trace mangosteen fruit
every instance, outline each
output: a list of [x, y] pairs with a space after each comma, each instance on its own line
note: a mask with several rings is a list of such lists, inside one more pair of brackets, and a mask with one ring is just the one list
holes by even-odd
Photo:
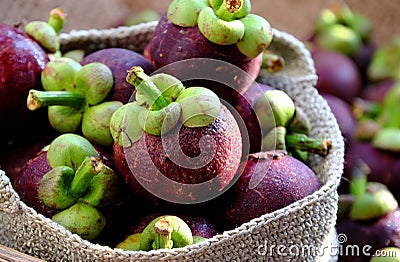
[[123, 103], [127, 103], [133, 94], [134, 88], [132, 85], [125, 80], [126, 76], [126, 72], [133, 66], [139, 66], [143, 68], [146, 74], [151, 74], [154, 70], [153, 65], [141, 54], [132, 50], [121, 48], [106, 48], [91, 53], [85, 56], [80, 63], [84, 65], [91, 63], [96, 62], [102, 63], [108, 66], [112, 72], [114, 78], [114, 82], [112, 90], [108, 96], [107, 100], [119, 101]]
[[177, 78], [167, 74], [156, 74], [150, 77], [144, 74], [142, 69], [134, 67], [129, 71], [127, 78], [136, 87], [135, 101], [127, 104], [113, 114], [111, 128], [114, 139], [113, 151], [117, 169], [133, 192], [143, 192], [143, 187], [160, 198], [170, 202], [191, 203], [201, 202], [210, 199], [223, 192], [234, 178], [242, 156], [242, 143], [240, 131], [236, 121], [232, 114], [212, 91], [203, 87], [191, 87], [185, 88]]
[[[232, 87], [210, 82], [190, 82], [190, 86], [198, 85], [210, 87], [219, 97], [228, 100], [233, 93], [232, 89], [240, 93], [244, 92], [252, 82], [245, 78], [256, 79], [261, 67], [263, 50], [268, 47], [272, 39], [272, 32], [270, 24], [262, 17], [251, 13], [251, 2], [246, 0], [234, 1], [189, 1], [175, 0], [170, 3], [167, 11], [160, 19], [153, 36], [146, 48], [146, 53], [154, 65], [158, 69], [178, 61], [196, 58], [214, 59], [224, 61], [234, 66], [247, 73], [238, 75], [236, 84]], [[214, 69], [229, 72], [229, 68], [214, 67]], [[168, 72], [180, 79], [184, 80], [179, 73]]]
[[[48, 153], [49, 149], [59, 151], [58, 149], [65, 148], [64, 137], [71, 137], [71, 134], [65, 134], [65, 135], [48, 138], [42, 143], [46, 142], [50, 139], [51, 141], [36, 152], [32, 153], [23, 165], [21, 166], [20, 171], [16, 172], [12, 177], [10, 177], [13, 187], [20, 197], [23, 202], [37, 211], [47, 217], [51, 217], [58, 212], [56, 209], [46, 206], [39, 197], [38, 192], [41, 180], [45, 174], [52, 170], [52, 166], [57, 166], [60, 162], [58, 160], [51, 157], [49, 162]], [[77, 138], [74, 143], [76, 144], [75, 149], [69, 149], [68, 152], [73, 151], [80, 151], [84, 155], [90, 155], [98, 157], [108, 164], [112, 163], [111, 155], [106, 151], [98, 147], [96, 148], [89, 144], [78, 135], [73, 135], [73, 138]], [[75, 164], [70, 161], [63, 161], [64, 164], [68, 162], [70, 166], [75, 168]], [[66, 151], [64, 155], [70, 155]], [[76, 159], [72, 162], [78, 162]]]
[[304, 198], [318, 190], [321, 186], [319, 179], [312, 169], [302, 162], [283, 151], [270, 151], [250, 154], [246, 163], [243, 162], [244, 168], [238, 181], [221, 197], [225, 199], [224, 218], [227, 227], [231, 229], [262, 215], [271, 212], [289, 205], [294, 202]]
[[331, 51], [323, 50], [319, 48], [315, 48], [311, 53], [313, 59], [315, 64], [316, 72], [318, 76], [316, 87], [318, 91], [334, 95], [352, 104], [353, 99], [361, 93], [362, 81], [360, 73], [353, 60], [342, 53]]
[[171, 215], [161, 215], [152, 219], [140, 233], [136, 233], [129, 236], [117, 245], [117, 247], [127, 250], [143, 250], [145, 251], [161, 249], [169, 249], [187, 246], [193, 244], [193, 236], [191, 230], [184, 220], [177, 216]]

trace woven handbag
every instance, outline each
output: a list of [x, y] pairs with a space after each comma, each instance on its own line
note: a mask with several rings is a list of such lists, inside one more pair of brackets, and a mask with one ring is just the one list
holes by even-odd
[[[314, 86], [317, 80], [314, 64], [309, 52], [302, 43], [290, 34], [273, 29], [274, 37], [269, 49], [285, 57], [286, 65], [281, 71], [271, 74], [266, 71], [260, 72], [258, 81], [285, 91], [306, 114], [310, 121], [312, 128], [310, 135], [317, 138], [329, 138], [333, 144], [328, 156], [311, 155], [310, 166], [316, 173], [322, 183], [322, 187], [311, 195], [286, 207], [247, 222], [236, 228], [222, 233], [200, 243], [170, 250], [136, 251], [126, 251], [91, 243], [70, 232], [50, 219], [45, 217], [23, 203], [13, 188], [7, 175], [0, 169], [0, 243], [32, 256], [49, 261], [223, 261], [335, 261], [337, 257], [332, 252], [336, 238], [335, 228], [338, 196], [337, 191], [344, 165], [344, 142], [336, 120], [326, 102], [318, 93]], [[119, 47], [142, 51], [151, 38], [157, 23], [156, 21], [128, 27], [123, 27], [101, 30], [77, 30], [61, 34], [60, 38], [63, 51], [79, 48], [89, 52], [110, 47]]]

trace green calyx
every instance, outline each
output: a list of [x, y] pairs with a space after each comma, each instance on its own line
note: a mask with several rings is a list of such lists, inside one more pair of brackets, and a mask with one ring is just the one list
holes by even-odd
[[182, 91], [176, 102], [178, 102], [182, 108], [182, 120], [184, 125], [188, 127], [199, 127], [206, 126], [213, 122], [217, 118], [220, 113], [222, 106], [218, 96], [215, 93], [208, 89], [203, 87], [191, 87]]
[[145, 251], [161, 249], [169, 249], [173, 248], [182, 247], [193, 244], [193, 238], [192, 233], [188, 225], [180, 218], [176, 216], [168, 215], [164, 215], [156, 218], [148, 224], [141, 234], [140, 233], [139, 242], [140, 250], [145, 250]]
[[169, 6], [167, 13], [167, 18], [176, 25], [184, 27], [190, 27], [197, 26], [202, 35], [210, 41], [219, 45], [231, 45], [236, 44], [240, 52], [250, 58], [254, 58], [261, 54], [264, 49], [269, 46], [273, 36], [270, 24], [263, 18], [257, 15], [251, 14], [251, 5], [250, 0], [204, 0], [198, 1], [192, 0], [188, 1], [184, 0], [173, 0]]
[[66, 166], [71, 168], [75, 171], [79, 167], [86, 157], [94, 156], [93, 157], [98, 156], [98, 153], [89, 140], [77, 134], [67, 133], [68, 134], [63, 134], [55, 138], [50, 144], [48, 148], [47, 155], [47, 159], [51, 167], [54, 168], [60, 166]]
[[86, 204], [78, 202], [66, 209], [54, 215], [52, 218], [53, 221], [61, 225], [71, 232], [78, 235], [84, 239], [89, 240], [94, 240], [100, 235], [106, 224], [106, 219], [102, 213], [96, 208]]
[[293, 118], [295, 114], [296, 108], [293, 101], [284, 91], [278, 90], [267, 90], [256, 102], [255, 107], [255, 111], [260, 122], [260, 124], [263, 130], [269, 130], [277, 126], [282, 126], [286, 127], [290, 123]]
[[82, 66], [71, 58], [62, 57], [53, 60], [46, 64], [41, 76], [42, 84], [45, 91], [30, 90], [27, 100], [27, 105], [30, 110], [35, 110], [44, 107], [48, 107], [48, 115], [49, 121], [53, 128], [62, 133], [66, 133], [82, 131], [87, 138], [92, 142], [100, 145], [109, 146], [113, 143], [109, 129], [109, 123], [112, 113], [123, 104], [116, 101], [106, 101], [107, 96], [111, 92], [114, 82], [112, 72], [109, 67], [104, 64], [96, 62], [90, 63]]
[[116, 245], [116, 248], [119, 248], [126, 251], [139, 251], [140, 249], [140, 241], [139, 243], [140, 237], [140, 233], [138, 233], [130, 235], [127, 237], [122, 241]]
[[367, 178], [370, 171], [369, 167], [363, 162], [361, 161], [356, 163], [352, 171], [352, 174], [350, 188], [350, 196], [352, 196], [352, 200], [347, 204], [347, 215], [354, 220], [368, 220], [378, 218], [397, 209], [399, 204], [393, 195], [384, 184], [377, 182], [369, 182]]
[[106, 222], [104, 217], [96, 208], [112, 204], [117, 200], [118, 186], [118, 178], [112, 169], [107, 166], [97, 157], [91, 156], [87, 156], [76, 170], [66, 166], [57, 166], [44, 175], [39, 185], [38, 194], [39, 199], [46, 205], [52, 208], [60, 210], [60, 212], [53, 216], [53, 220], [66, 228], [72, 232], [78, 234], [83, 238], [91, 240], [98, 236], [104, 227]]
[[24, 31], [29, 35], [36, 41], [44, 48], [50, 52], [53, 53], [59, 52], [60, 48], [59, 35], [64, 25], [66, 19], [66, 15], [61, 8], [55, 8], [50, 11], [49, 18], [47, 22], [43, 21], [32, 21], [28, 23], [24, 26]]
[[398, 205], [396, 200], [390, 191], [383, 184], [375, 182], [368, 182], [367, 188], [365, 193], [357, 197], [351, 207], [349, 215], [351, 219], [356, 220], [367, 220], [371, 219], [378, 218], [388, 213], [397, 209]]
[[111, 134], [114, 140], [120, 145], [127, 146], [141, 138], [143, 130], [148, 134], [157, 135], [161, 135], [166, 133], [175, 127], [180, 122], [189, 127], [203, 127], [213, 123], [218, 116], [222, 106], [218, 96], [209, 89], [201, 87], [195, 87], [185, 88], [181, 82], [173, 76], [166, 74], [156, 74], [152, 76], [147, 76], [141, 67], [132, 67], [128, 72], [127, 81], [135, 86], [136, 93], [134, 102], [129, 103], [112, 115], [110, 124]]

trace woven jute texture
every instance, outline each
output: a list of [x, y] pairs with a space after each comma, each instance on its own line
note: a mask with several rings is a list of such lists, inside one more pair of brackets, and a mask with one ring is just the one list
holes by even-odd
[[[272, 74], [262, 71], [258, 80], [287, 92], [297, 105], [304, 110], [310, 120], [312, 127], [311, 136], [319, 138], [329, 138], [333, 143], [328, 157], [312, 156], [311, 167], [317, 174], [323, 185], [317, 192], [284, 208], [254, 219], [236, 228], [218, 235], [201, 243], [183, 248], [145, 252], [128, 252], [90, 243], [71, 233], [21, 202], [5, 173], [0, 170], [0, 243], [20, 251], [49, 261], [218, 261], [327, 261], [336, 259], [330, 252], [335, 239], [335, 228], [338, 196], [337, 191], [344, 164], [344, 143], [335, 118], [326, 102], [314, 88], [317, 78], [313, 62], [308, 51], [303, 44], [291, 35], [274, 29], [274, 38], [269, 48], [282, 55], [286, 61], [286, 66], [280, 72]], [[141, 52], [152, 36], [157, 23], [151, 22], [133, 26], [102, 30], [73, 31], [60, 35], [63, 51], [79, 48], [83, 48], [88, 52], [108, 47], [122, 47]]]

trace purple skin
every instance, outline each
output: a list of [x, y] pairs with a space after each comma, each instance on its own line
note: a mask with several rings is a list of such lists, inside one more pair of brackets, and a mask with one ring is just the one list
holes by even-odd
[[[247, 89], [251, 83], [248, 79], [255, 80], [261, 68], [262, 58], [261, 54], [253, 60], [244, 55], [237, 49], [236, 45], [217, 45], [207, 40], [200, 32], [196, 26], [184, 28], [173, 24], [167, 19], [165, 14], [160, 20], [156, 28], [152, 39], [146, 47], [144, 54], [154, 65], [156, 69], [160, 68], [175, 62], [193, 58], [207, 58], [221, 60], [227, 62], [240, 68], [242, 72], [237, 73], [239, 76], [236, 82], [235, 86], [228, 86], [218, 83], [207, 81], [207, 84], [201, 81], [190, 81], [186, 86], [206, 86], [211, 89], [224, 100], [230, 101], [235, 94], [232, 88], [242, 94]], [[181, 72], [178, 69], [173, 72], [166, 72], [170, 73], [179, 79], [188, 79], [184, 77], [180, 77]], [[227, 73], [233, 69], [228, 68]], [[223, 69], [218, 68], [218, 72]]]
[[326, 100], [339, 125], [339, 128], [346, 141], [351, 138], [354, 132], [356, 125], [356, 120], [352, 114], [351, 105], [342, 99], [336, 96], [329, 94], [322, 93], [323, 98]]
[[40, 110], [36, 112], [30, 111], [25, 104], [29, 89], [42, 89], [41, 82], [41, 73], [49, 59], [47, 55], [37, 42], [32, 39], [20, 29], [10, 25], [0, 23], [0, 121], [5, 128], [1, 129], [6, 133], [4, 138], [17, 137], [27, 131], [31, 132], [41, 130], [44, 125], [37, 124], [38, 119], [43, 119], [47, 121], [47, 110]]
[[263, 84], [255, 82], [249, 88], [246, 92], [241, 95], [239, 95], [233, 99], [232, 105], [237, 111], [240, 117], [245, 123], [245, 127], [240, 127], [245, 129], [241, 134], [248, 134], [250, 147], [249, 149], [249, 153], [259, 152], [261, 149], [262, 133], [260, 125], [254, 109], [257, 100], [265, 91], [274, 89], [273, 87]]
[[322, 93], [326, 93], [334, 95], [350, 103], [352, 102], [354, 98], [360, 94], [362, 86], [362, 79], [357, 67], [352, 59], [338, 52], [327, 51], [318, 49], [314, 49], [311, 53], [315, 66], [318, 77], [317, 83], [315, 87]]
[[[339, 261], [364, 262], [369, 262], [371, 257], [362, 256], [362, 247], [371, 246], [371, 248], [365, 250], [372, 255], [377, 250], [384, 247], [400, 247], [400, 209], [396, 210], [391, 212], [378, 219], [363, 222], [353, 221], [349, 219], [338, 221], [336, 227], [338, 234], [345, 234], [347, 238], [346, 242], [341, 244], [341, 246], [344, 255], [339, 255]], [[352, 251], [351, 246], [358, 246], [359, 248], [360, 256], [351, 256]], [[346, 247], [348, 251], [346, 256]]]
[[[400, 154], [396, 154], [374, 148], [369, 142], [360, 142], [353, 139], [350, 140], [345, 153], [345, 166], [343, 175], [346, 179], [350, 179], [353, 166], [361, 159], [370, 169], [370, 173], [368, 176], [368, 181], [373, 181], [380, 182], [386, 185], [396, 198], [399, 199], [400, 195]], [[340, 188], [340, 192], [348, 192], [348, 182], [342, 181]]]
[[[225, 224], [231, 229], [262, 215], [280, 209], [313, 193], [321, 187], [320, 181], [316, 175], [307, 165], [293, 157], [281, 154], [275, 157], [272, 151], [267, 153], [262, 153], [261, 157], [257, 154], [250, 155], [242, 173], [238, 181], [229, 190], [224, 197], [226, 202], [225, 217]], [[249, 186], [252, 176], [263, 177], [257, 185], [251, 190]]]
[[127, 71], [133, 66], [141, 66], [146, 74], [150, 75], [154, 70], [153, 66], [143, 55], [132, 50], [120, 48], [105, 48], [107, 49], [102, 49], [89, 54], [82, 59], [81, 64], [83, 65], [94, 62], [99, 62], [104, 64], [108, 66], [112, 72], [114, 77], [114, 86], [110, 94], [107, 99], [109, 100], [120, 101], [124, 104], [128, 102], [132, 95], [135, 88], [130, 84], [126, 81], [126, 77]]
[[23, 202], [28, 206], [33, 208], [38, 212], [49, 218], [58, 212], [58, 211], [47, 206], [39, 199], [38, 194], [38, 189], [42, 178], [51, 168], [47, 160], [47, 151], [41, 150], [37, 155], [26, 162], [21, 171], [14, 179], [12, 182], [15, 190], [18, 194]]

